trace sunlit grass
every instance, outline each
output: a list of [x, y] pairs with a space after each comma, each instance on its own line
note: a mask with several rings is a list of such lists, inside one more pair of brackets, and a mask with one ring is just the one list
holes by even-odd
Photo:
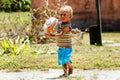
[[[0, 29], [4, 28], [8, 29], [13, 27], [22, 25], [26, 24], [30, 25], [31, 23], [31, 21], [30, 12], [9, 12], [11, 13], [0, 12]], [[26, 27], [25, 25], [24, 27]]]
[[[83, 69], [115, 69], [119, 69], [120, 67], [120, 56], [119, 51], [120, 53], [120, 48], [119, 46], [113, 47], [115, 46], [108, 46], [103, 44], [103, 46], [88, 45], [90, 43], [84, 40], [82, 44], [76, 44], [76, 42], [73, 46], [73, 53], [71, 57], [71, 59], [73, 62], [73, 64], [74, 68]], [[61, 68], [61, 66], [58, 66], [57, 61], [57, 55], [56, 53], [52, 54], [48, 54], [44, 53], [40, 54], [32, 54], [29, 52], [25, 52], [25, 53], [17, 55], [14, 55], [10, 56], [4, 55], [0, 57], [0, 69], [8, 69], [14, 71], [21, 69], [34, 69], [47, 70], [51, 68]], [[47, 45], [38, 44], [30, 45], [31, 49], [36, 50], [34, 49], [39, 50], [39, 49], [46, 50], [41, 48], [44, 46], [45, 49], [45, 46], [49, 48], [49, 50], [57, 51], [57, 47], [55, 43], [51, 43], [53, 44], [45, 44]], [[114, 36], [114, 40], [118, 42], [119, 41], [120, 43], [120, 40], [117, 40], [117, 37]], [[88, 36], [87, 32], [84, 37], [87, 38]], [[115, 35], [116, 34], [114, 32], [113, 35]], [[105, 34], [106, 35], [108, 34], [109, 36], [109, 33]], [[116, 33], [117, 36], [119, 34], [117, 33]], [[79, 40], [78, 43], [80, 43]], [[104, 35], [104, 33], [102, 34]], [[112, 34], [110, 35], [112, 36]], [[106, 39], [108, 39], [107, 37]]]
[[30, 12], [10, 12], [8, 13], [4, 12], [0, 12], [0, 19], [3, 20], [1, 19], [7, 18], [11, 20], [16, 20], [16, 17], [20, 17], [23, 21], [27, 21], [30, 20], [31, 16], [30, 18]]
[[[73, 47], [73, 53], [71, 57], [72, 62], [73, 61], [72, 65], [73, 63], [74, 68], [83, 69], [119, 69], [120, 67], [120, 46], [108, 46], [108, 44], [114, 45], [114, 43], [120, 43], [120, 32], [113, 32], [110, 33], [108, 32], [100, 34], [102, 35], [102, 39], [103, 45], [101, 46], [90, 45], [89, 35], [88, 31], [84, 36], [83, 39], [78, 40], [72, 39], [74, 40]], [[61, 68], [61, 66], [58, 66], [57, 61], [57, 48], [58, 48], [55, 43], [50, 43], [52, 44], [30, 44], [30, 47], [31, 51], [22, 51], [22, 53], [17, 55], [11, 55], [5, 54], [0, 56], [0, 69], [7, 69], [11, 71], [17, 71], [20, 69], [34, 69], [47, 70], [51, 68]], [[16, 23], [17, 22], [16, 17], [18, 14], [20, 17], [18, 20], [18, 21], [21, 20], [24, 22], [29, 20], [30, 22], [30, 16], [28, 16], [29, 12], [23, 13], [24, 12], [14, 13], [7, 13], [1, 12], [0, 15], [0, 27], [11, 27], [15, 25], [13, 24], [9, 24], [7, 21], [3, 22], [2, 21], [4, 18], [5, 16], [7, 20], [9, 16], [12, 23]], [[48, 52], [52, 52], [51, 51], [55, 52], [52, 54], [47, 54]], [[82, 78], [80, 77], [78, 77], [78, 80], [82, 80]], [[1, 50], [0, 48], [0, 53], [3, 52], [2, 48]], [[34, 52], [30, 52], [33, 51], [37, 51], [40, 53]], [[69, 79], [72, 80], [72, 79], [73, 78]], [[3, 24], [4, 22], [4, 26]], [[77, 80], [77, 78], [75, 79]], [[41, 52], [42, 51], [44, 52]]]
[[107, 41], [105, 40], [109, 41], [120, 42], [120, 38], [119, 35], [120, 37], [120, 32], [110, 32], [108, 33], [104, 33], [102, 34], [103, 40], [103, 41]]

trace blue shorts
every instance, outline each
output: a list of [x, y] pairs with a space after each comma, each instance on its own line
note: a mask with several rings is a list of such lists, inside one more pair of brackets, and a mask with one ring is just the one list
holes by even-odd
[[71, 62], [70, 57], [72, 53], [72, 48], [59, 48], [58, 51], [58, 63], [59, 65], [63, 65], [67, 62], [73, 63], [72, 62], [72, 60]]

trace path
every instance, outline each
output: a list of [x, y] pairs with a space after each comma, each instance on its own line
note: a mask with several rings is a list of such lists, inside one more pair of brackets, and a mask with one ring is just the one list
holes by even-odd
[[55, 78], [62, 74], [63, 73], [62, 69], [50, 69], [49, 71], [45, 71], [33, 70], [34, 71], [30, 70], [23, 70], [20, 72], [7, 72], [3, 70], [0, 71], [0, 80], [77, 80], [75, 79], [80, 80], [78, 79], [82, 78], [82, 80], [120, 80], [120, 70], [96, 70], [98, 69], [92, 70], [81, 70], [75, 69], [73, 74], [68, 78], [61, 78], [57, 79]]

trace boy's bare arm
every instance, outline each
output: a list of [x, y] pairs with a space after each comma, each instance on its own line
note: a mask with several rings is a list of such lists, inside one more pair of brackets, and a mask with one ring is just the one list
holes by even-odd
[[52, 36], [60, 37], [61, 36], [64, 34], [66, 34], [69, 30], [70, 29], [69, 26], [65, 26], [67, 27], [64, 27], [63, 31], [59, 32], [61, 33], [53, 34], [49, 34]]

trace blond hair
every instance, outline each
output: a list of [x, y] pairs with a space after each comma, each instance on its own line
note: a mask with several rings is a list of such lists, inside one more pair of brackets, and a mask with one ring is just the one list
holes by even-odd
[[60, 10], [61, 11], [66, 11], [70, 12], [71, 16], [73, 16], [73, 10], [71, 6], [65, 5], [61, 7]]

